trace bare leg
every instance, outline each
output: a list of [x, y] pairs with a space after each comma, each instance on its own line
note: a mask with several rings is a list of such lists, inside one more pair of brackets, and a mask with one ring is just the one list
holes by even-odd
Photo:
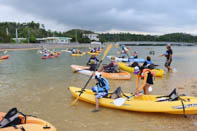
[[147, 95], [149, 93], [148, 88], [151, 86], [148, 84], [146, 84], [144, 88], [144, 94]]
[[95, 98], [96, 102], [96, 110], [99, 110], [99, 99], [97, 98]]

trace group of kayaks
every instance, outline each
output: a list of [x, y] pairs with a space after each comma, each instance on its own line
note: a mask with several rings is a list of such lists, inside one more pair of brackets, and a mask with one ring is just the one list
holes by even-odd
[[[101, 52], [92, 52], [88, 51], [87, 54], [92, 55], [98, 56]], [[85, 52], [80, 53], [82, 54], [73, 54], [73, 53], [70, 55], [75, 56], [83, 56], [87, 53]]]
[[[113, 92], [110, 92], [107, 97], [101, 98], [99, 100], [99, 105], [106, 107], [118, 109], [131, 111], [146, 112], [164, 113], [175, 114], [197, 114], [197, 97], [186, 96], [184, 95], [178, 95], [175, 91], [175, 94], [174, 91], [169, 95], [165, 96], [159, 95], [143, 95], [137, 96], [131, 93], [122, 93], [121, 97], [113, 99], [112, 96]], [[144, 63], [145, 61], [144, 59], [140, 58], [120, 58], [116, 57], [115, 60], [118, 61], [118, 65], [121, 70], [122, 70], [126, 72], [115, 73], [97, 72], [96, 70], [95, 74], [99, 73], [100, 74], [105, 78], [110, 79], [119, 79], [117, 80], [126, 79], [130, 79], [131, 75], [132, 74], [129, 74], [134, 72], [134, 67], [132, 67], [127, 63], [129, 63], [133, 62]], [[93, 104], [94, 104], [96, 103], [95, 98], [96, 93], [89, 89], [87, 89], [83, 90], [83, 94], [82, 92], [81, 94], [82, 88], [74, 87], [70, 86], [69, 89], [71, 93], [74, 97], [78, 98], [83, 101]], [[88, 70], [89, 67], [76, 65], [71, 65], [72, 70], [75, 72], [89, 76], [93, 75], [93, 71]], [[155, 76], [159, 77], [163, 77], [164, 75], [164, 70], [162, 69], [152, 69], [152, 70], [155, 74]], [[108, 59], [111, 59], [111, 56], [107, 56]]]
[[55, 52], [55, 53], [43, 55], [41, 58], [42, 59], [47, 59], [54, 58], [58, 57], [61, 53], [59, 52]]

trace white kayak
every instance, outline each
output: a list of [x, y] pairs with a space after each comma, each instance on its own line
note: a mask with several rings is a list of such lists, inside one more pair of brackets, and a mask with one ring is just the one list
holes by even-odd
[[[129, 57], [131, 58], [123, 58], [115, 57], [115, 60], [118, 62], [135, 62], [142, 63], [146, 61], [142, 58], [133, 58], [133, 56]], [[108, 56], [106, 57], [110, 60], [112, 56]]]
[[[101, 72], [96, 71], [95, 73], [97, 74], [101, 74], [104, 78], [110, 79], [121, 80], [127, 80], [131, 78], [131, 77], [130, 73], [126, 72], [113, 73]], [[81, 66], [77, 65], [71, 65], [72, 70], [76, 73], [79, 73], [84, 75], [91, 76], [93, 72], [94, 71], [86, 70], [90, 67]]]

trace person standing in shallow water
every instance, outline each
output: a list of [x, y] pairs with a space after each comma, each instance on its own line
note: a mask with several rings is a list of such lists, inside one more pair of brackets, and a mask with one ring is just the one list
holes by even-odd
[[170, 44], [167, 44], [166, 46], [167, 50], [165, 54], [164, 54], [160, 56], [165, 56], [166, 58], [165, 66], [168, 70], [168, 72], [172, 72], [172, 68], [169, 66], [171, 65], [173, 52], [171, 48]]

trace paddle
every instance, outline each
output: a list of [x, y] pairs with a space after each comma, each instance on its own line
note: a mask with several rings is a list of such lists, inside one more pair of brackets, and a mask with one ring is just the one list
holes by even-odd
[[[126, 100], [136, 95], [134, 94], [135, 95], [128, 96], [125, 98], [118, 98], [113, 101], [114, 105], [118, 106], [122, 106], [124, 104]], [[150, 91], [148, 92], [152, 92], [152, 87], [150, 86], [148, 90]]]
[[[81, 90], [78, 97], [72, 102], [72, 105], [74, 105], [78, 100], [81, 95], [84, 91], [90, 81], [94, 75], [96, 71], [94, 71], [88, 80], [85, 85]], [[101, 64], [105, 57], [108, 53], [110, 49], [111, 49], [113, 45], [111, 44], [109, 44], [104, 53], [103, 57], [102, 58], [99, 62], [98, 67], [97, 65], [98, 69], [100, 65]]]
[[[125, 53], [128, 57], [129, 59], [129, 56], [127, 52], [127, 50], [126, 52], [124, 46], [123, 49]], [[118, 48], [119, 51], [121, 52], [119, 48], [119, 45], [117, 44], [115, 44], [115, 47]]]

